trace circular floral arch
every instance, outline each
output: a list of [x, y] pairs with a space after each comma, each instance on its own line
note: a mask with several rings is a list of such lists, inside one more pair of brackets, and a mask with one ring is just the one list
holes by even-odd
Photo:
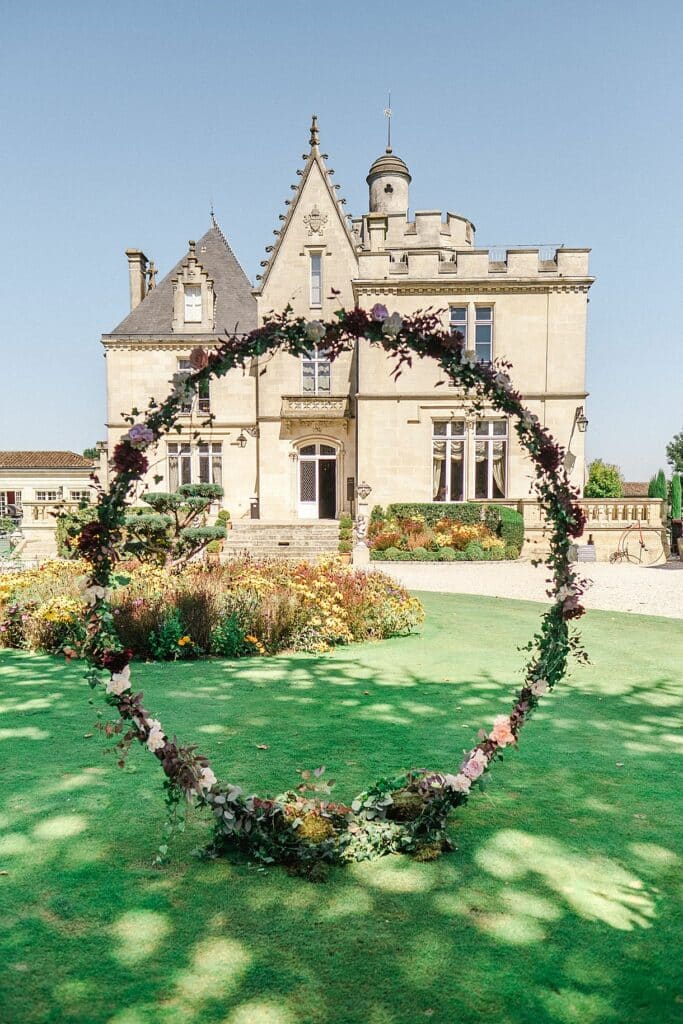
[[[91, 687], [104, 686], [107, 701], [120, 715], [113, 731], [123, 734], [123, 744], [137, 740], [158, 758], [166, 778], [167, 803], [173, 813], [187, 798], [211, 809], [215, 818], [215, 849], [234, 844], [267, 863], [280, 862], [311, 875], [325, 863], [360, 860], [398, 851], [431, 857], [448, 848], [447, 817], [453, 809], [466, 803], [473, 787], [508, 745], [516, 745], [522, 728], [543, 695], [564, 678], [570, 653], [586, 658], [568, 622], [584, 613], [580, 600], [586, 585], [572, 567], [569, 554], [571, 539], [583, 533], [585, 518], [563, 464], [564, 452], [513, 388], [507, 362], [482, 363], [464, 346], [462, 336], [445, 331], [438, 312], [429, 311], [404, 318], [377, 303], [370, 312], [357, 308], [337, 311], [332, 322], [308, 322], [287, 310], [245, 336], [229, 336], [210, 353], [198, 347], [191, 354], [192, 373], [184, 380], [174, 380], [174, 389], [164, 402], [151, 401], [144, 415], [133, 409], [128, 432], [115, 447], [112, 458], [115, 474], [108, 489], [99, 493], [95, 520], [85, 525], [76, 543], [89, 568], [85, 591], [89, 605], [86, 615], [87, 638], [84, 649]], [[187, 395], [205, 381], [222, 376], [251, 359], [279, 349], [299, 357], [314, 344], [323, 345], [332, 358], [353, 348], [359, 338], [380, 346], [395, 357], [394, 378], [416, 357], [431, 357], [464, 392], [475, 409], [490, 406], [514, 419], [518, 439], [532, 460], [535, 472], [534, 488], [549, 525], [549, 596], [553, 600], [529, 644], [523, 683], [508, 714], [498, 716], [489, 730], [481, 730], [475, 745], [444, 770], [414, 770], [374, 784], [348, 806], [328, 800], [329, 791], [316, 772], [306, 774], [297, 790], [270, 799], [244, 794], [239, 787], [217, 779], [206, 757], [173, 737], [143, 705], [143, 694], [134, 691], [131, 675], [132, 651], [122, 648], [114, 629], [108, 588], [123, 530], [126, 504], [149, 467], [145, 450], [175, 426]]]

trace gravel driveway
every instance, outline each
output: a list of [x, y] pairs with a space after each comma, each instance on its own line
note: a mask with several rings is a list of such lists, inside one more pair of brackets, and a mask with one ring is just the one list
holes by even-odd
[[[544, 566], [534, 567], [528, 562], [437, 563], [373, 562], [372, 566], [385, 572], [411, 590], [482, 595], [545, 602], [548, 571]], [[677, 618], [683, 617], [683, 562], [677, 559], [659, 567], [645, 568], [626, 564], [592, 563], [581, 564], [579, 568], [592, 583], [583, 603], [589, 608]]]

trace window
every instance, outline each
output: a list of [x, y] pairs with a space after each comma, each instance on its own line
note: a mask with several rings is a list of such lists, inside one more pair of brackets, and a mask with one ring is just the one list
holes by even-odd
[[444, 502], [465, 500], [466, 488], [466, 459], [465, 455], [466, 443], [465, 421], [435, 421], [433, 425], [432, 453], [433, 475], [433, 501]]
[[[479, 362], [491, 362], [493, 357], [492, 347], [493, 333], [493, 306], [476, 306], [474, 312], [474, 348]], [[450, 307], [449, 324], [451, 333], [460, 332], [464, 338], [464, 348], [468, 350], [471, 346], [468, 328], [469, 310], [467, 305]], [[455, 387], [454, 382], [449, 378], [448, 387]]]
[[201, 285], [185, 285], [184, 292], [184, 319], [186, 323], [201, 323], [202, 317]]
[[70, 501], [76, 501], [81, 502], [90, 503], [90, 490], [70, 490]]
[[468, 313], [467, 306], [452, 306], [450, 309], [450, 332], [453, 334], [457, 332], [461, 333], [464, 338], [464, 348], [467, 348], [467, 315]]
[[168, 443], [168, 469], [169, 489], [170, 493], [176, 491], [181, 484], [191, 483], [191, 447], [189, 443]]
[[[210, 413], [210, 386], [209, 381], [202, 381], [198, 387], [197, 408], [199, 413]], [[178, 358], [178, 371], [190, 373], [193, 372], [190, 360], [185, 358]], [[189, 415], [192, 413], [194, 401], [190, 400], [183, 403], [181, 410], [183, 414]]]
[[222, 443], [200, 443], [194, 446], [189, 443], [177, 442], [169, 442], [167, 446], [168, 466], [168, 486], [170, 492], [175, 492], [182, 484], [201, 483], [207, 483], [222, 484]]
[[39, 502], [55, 502], [60, 500], [60, 493], [56, 490], [36, 490], [35, 495], [35, 500]]
[[331, 364], [327, 350], [314, 348], [302, 355], [302, 387], [304, 395], [330, 394], [331, 386]]
[[507, 437], [507, 423], [504, 419], [503, 420], [477, 421], [475, 432], [475, 498], [480, 499], [504, 498], [506, 493]]
[[199, 449], [199, 482], [203, 483], [222, 484], [222, 443], [200, 443], [198, 447]]
[[310, 253], [310, 306], [319, 308], [322, 304], [322, 253]]
[[0, 491], [0, 517], [21, 518], [22, 512], [21, 491]]
[[489, 306], [477, 306], [475, 312], [475, 349], [477, 358], [479, 362], [490, 362], [492, 357], [493, 313], [493, 307]]

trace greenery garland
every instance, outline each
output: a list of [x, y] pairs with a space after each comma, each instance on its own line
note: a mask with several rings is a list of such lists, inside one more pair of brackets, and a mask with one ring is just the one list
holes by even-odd
[[[404, 318], [378, 303], [369, 312], [359, 308], [338, 311], [333, 322], [308, 321], [293, 316], [289, 308], [246, 336], [229, 336], [210, 353], [196, 347], [191, 354], [192, 373], [174, 380], [173, 392], [161, 404], [152, 399], [144, 415], [135, 409], [127, 419], [131, 427], [112, 452], [113, 479], [108, 490], [100, 489], [94, 521], [84, 524], [76, 545], [91, 567], [83, 588], [88, 601], [84, 654], [89, 665], [86, 676], [92, 688], [104, 686], [106, 702], [118, 712], [119, 720], [106, 731], [118, 735], [123, 758], [134, 739], [145, 745], [159, 761], [165, 776], [170, 833], [182, 805], [193, 800], [210, 809], [215, 819], [214, 852], [233, 844], [265, 863], [281, 863], [314, 878], [329, 864], [360, 860], [400, 851], [428, 859], [449, 848], [446, 826], [450, 811], [466, 803], [473, 789], [506, 747], [516, 745], [521, 729], [542, 697], [565, 676], [569, 654], [586, 657], [568, 622], [584, 613], [580, 600], [587, 584], [574, 571], [569, 558], [570, 541], [583, 533], [585, 518], [563, 464], [564, 452], [512, 388], [508, 362], [479, 363], [474, 351], [465, 349], [462, 335], [444, 330], [439, 313], [429, 310]], [[168, 733], [143, 705], [143, 694], [131, 689], [131, 650], [122, 649], [114, 630], [108, 587], [122, 537], [127, 501], [149, 467], [144, 451], [174, 427], [187, 399], [202, 383], [222, 376], [251, 359], [279, 349], [299, 357], [315, 345], [323, 346], [332, 358], [353, 348], [359, 338], [382, 347], [397, 360], [391, 374], [397, 378], [416, 356], [431, 357], [466, 394], [475, 411], [490, 405], [516, 420], [515, 431], [536, 468], [534, 486], [549, 525], [549, 596], [554, 600], [529, 644], [523, 684], [508, 715], [498, 715], [489, 732], [483, 730], [454, 771], [413, 770], [378, 782], [347, 806], [329, 800], [331, 783], [324, 783], [324, 768], [304, 773], [298, 788], [273, 798], [245, 795], [238, 786], [218, 781], [206, 757]]]

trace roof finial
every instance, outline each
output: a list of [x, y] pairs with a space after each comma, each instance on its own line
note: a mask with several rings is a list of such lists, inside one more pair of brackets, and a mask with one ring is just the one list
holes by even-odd
[[392, 115], [391, 102], [391, 94], [389, 90], [388, 99], [388, 105], [384, 110], [384, 115], [387, 119], [387, 141], [386, 154], [392, 154], [391, 139], [391, 119]]
[[319, 133], [316, 115], [312, 115], [312, 118], [310, 130], [310, 136], [309, 143], [311, 147], [318, 146], [319, 144]]
[[215, 228], [217, 225], [215, 215], [214, 206], [212, 196], [210, 199], [210, 216], [212, 224]]

